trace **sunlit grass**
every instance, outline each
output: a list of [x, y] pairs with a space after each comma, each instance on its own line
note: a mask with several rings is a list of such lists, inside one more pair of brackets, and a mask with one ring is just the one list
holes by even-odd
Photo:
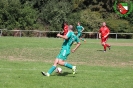
[[[68, 62], [72, 64], [77, 66], [77, 74], [73, 76], [71, 69], [66, 68], [64, 67], [60, 67], [63, 69], [63, 73], [61, 74], [60, 75], [54, 72], [52, 74], [50, 77], [46, 77], [42, 76], [40, 72], [43, 71], [47, 71], [52, 65], [54, 60], [59, 52], [60, 51], [63, 40], [59, 38], [29, 38], [23, 37], [25, 38], [15, 37], [0, 37], [0, 42], [1, 40], [0, 47], [0, 87], [3, 88], [132, 88], [133, 86], [133, 73], [133, 59], [132, 61], [133, 53], [132, 55], [133, 49], [132, 50], [133, 45], [133, 41], [132, 40], [120, 39], [121, 40], [110, 39], [109, 38], [108, 43], [112, 45], [110, 50], [107, 49], [107, 52], [102, 52], [103, 48], [100, 43], [100, 39], [87, 39], [87, 43], [81, 42], [82, 43], [80, 47], [75, 53], [71, 53], [67, 61]], [[73, 44], [72, 48], [76, 46], [74, 45]]]

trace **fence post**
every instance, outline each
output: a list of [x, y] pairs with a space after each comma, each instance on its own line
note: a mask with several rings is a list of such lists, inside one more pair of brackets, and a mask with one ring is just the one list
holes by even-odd
[[99, 34], [97, 32], [97, 39], [99, 39], [99, 35], [98, 37]]
[[117, 32], [116, 34], [116, 41], [117, 39]]
[[2, 35], [2, 29], [0, 29], [1, 31], [0, 38]]
[[20, 29], [20, 36], [21, 38], [21, 34], [22, 34]]
[[39, 37], [41, 37], [41, 31], [39, 31]]

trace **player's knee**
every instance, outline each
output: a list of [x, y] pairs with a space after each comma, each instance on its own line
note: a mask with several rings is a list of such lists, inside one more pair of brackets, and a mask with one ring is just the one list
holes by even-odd
[[65, 62], [61, 60], [60, 61], [59, 59], [58, 64], [63, 66]]
[[102, 43], [102, 46], [106, 45], [104, 44], [106, 43]]

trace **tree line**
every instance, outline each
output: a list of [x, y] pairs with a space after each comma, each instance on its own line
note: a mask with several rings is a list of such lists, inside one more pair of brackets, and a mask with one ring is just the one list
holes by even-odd
[[[82, 26], [84, 26], [86, 32], [97, 32], [101, 24], [101, 22], [105, 21], [111, 30], [111, 32], [122, 33], [129, 33], [133, 32], [133, 12], [132, 12], [127, 16], [129, 17], [122, 17], [117, 14], [115, 12], [113, 7], [116, 0], [0, 0], [0, 29], [4, 29], [13, 30], [17, 29], [17, 30], [21, 29], [22, 30], [35, 30], [54, 31], [61, 31], [62, 29], [62, 23], [65, 21], [69, 23], [67, 24], [71, 24], [75, 26], [77, 25], [77, 22], [80, 22]], [[123, 2], [128, 0], [119, 0], [119, 2]], [[133, 0], [129, 0], [131, 1]]]

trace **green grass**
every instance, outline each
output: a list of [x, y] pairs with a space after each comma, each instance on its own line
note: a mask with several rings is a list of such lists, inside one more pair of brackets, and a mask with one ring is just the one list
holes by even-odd
[[[82, 43], [80, 47], [75, 53], [71, 53], [67, 61], [68, 62], [72, 64], [77, 66], [77, 72], [74, 76], [69, 68], [61, 67], [63, 69], [63, 73], [62, 74], [58, 74], [54, 72], [53, 72], [51, 76], [49, 77], [42, 76], [41, 71], [45, 71], [46, 72], [52, 65], [55, 58], [59, 52], [60, 51], [63, 40], [64, 39], [54, 38], [42, 38], [12, 37], [0, 37], [0, 88], [133, 88], [133, 40], [131, 39], [119, 39], [117, 40], [113, 39], [109, 39], [108, 41], [112, 46], [111, 45], [111, 50], [107, 50], [107, 52], [106, 53], [102, 52], [103, 48], [100, 43], [100, 40], [96, 39], [87, 39], [87, 43], [81, 42]], [[73, 44], [72, 48], [75, 46]]]

